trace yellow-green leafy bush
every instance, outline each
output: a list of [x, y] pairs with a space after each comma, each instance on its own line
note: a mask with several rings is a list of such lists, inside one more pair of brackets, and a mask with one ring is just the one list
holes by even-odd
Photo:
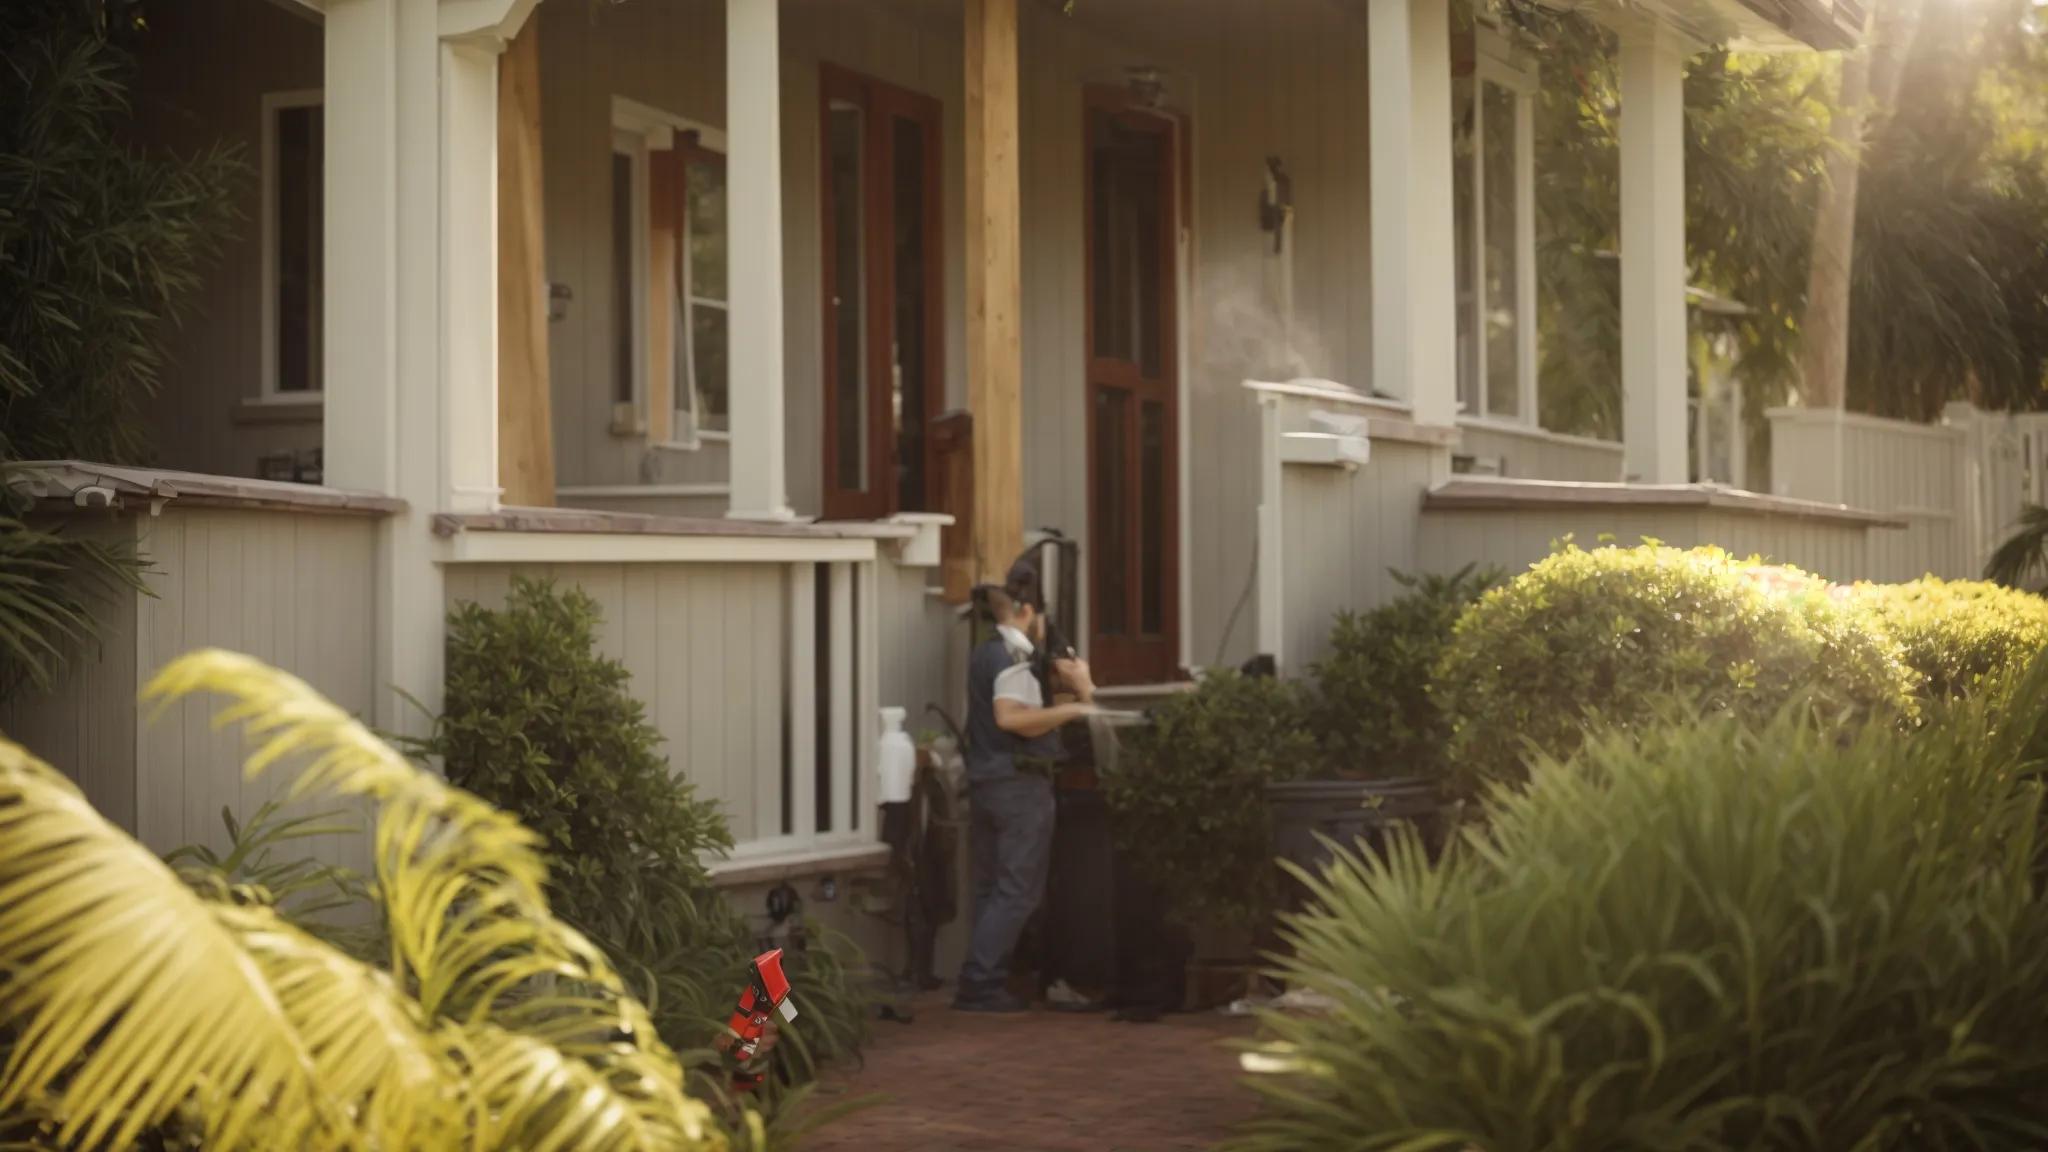
[[2048, 645], [2048, 599], [1986, 582], [1963, 581], [1947, 582], [1932, 577], [1899, 585], [1863, 585], [1856, 588], [1856, 599], [1878, 629], [1898, 644], [1905, 662], [1921, 679], [1922, 691], [1936, 699], [1971, 692], [1999, 673], [2023, 666]]
[[2048, 681], [2039, 664], [2025, 682], [1951, 706], [1908, 739], [1874, 724], [1845, 729], [1784, 712], [1756, 732], [1724, 716], [1590, 743], [1568, 766], [1540, 762], [1527, 788], [1501, 787], [1488, 797], [1489, 821], [1437, 864], [1409, 838], [1389, 858], [1346, 856], [1312, 884], [1318, 909], [1292, 921], [1285, 977], [1336, 1002], [1322, 1018], [1272, 1017], [1269, 1044], [1246, 1060], [1270, 1098], [1236, 1152], [1534, 1152], [1563, 1149], [1813, 1152], [2037, 1149], [2048, 1091], [2048, 904], [2038, 896], [2039, 756]]
[[1845, 603], [1848, 593], [1800, 572], [1737, 559], [1718, 549], [1685, 550], [1649, 543], [1636, 548], [1563, 549], [1484, 597], [1461, 619], [1437, 671], [1435, 688], [1452, 723], [1453, 783], [1472, 791], [1488, 780], [1516, 778], [1530, 749], [1569, 757], [1590, 728], [1637, 728], [1664, 718], [1674, 706], [1709, 714], [1725, 712], [1753, 720], [1769, 716], [1796, 700], [1807, 700], [1820, 714], [1866, 716], [1911, 708], [1912, 678], [1894, 646]]

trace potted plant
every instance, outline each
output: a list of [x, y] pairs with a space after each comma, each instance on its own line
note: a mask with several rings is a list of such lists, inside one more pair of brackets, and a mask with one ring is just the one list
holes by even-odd
[[1408, 591], [1392, 602], [1363, 613], [1342, 612], [1336, 620], [1329, 653], [1315, 665], [1302, 690], [1302, 719], [1318, 751], [1301, 772], [1270, 781], [1264, 791], [1271, 813], [1271, 850], [1275, 856], [1314, 873], [1327, 864], [1331, 853], [1323, 839], [1346, 845], [1362, 840], [1377, 847], [1395, 822], [1413, 822], [1438, 839], [1450, 726], [1430, 688], [1431, 674], [1460, 617], [1498, 577], [1498, 572], [1469, 566], [1450, 576], [1391, 574]]

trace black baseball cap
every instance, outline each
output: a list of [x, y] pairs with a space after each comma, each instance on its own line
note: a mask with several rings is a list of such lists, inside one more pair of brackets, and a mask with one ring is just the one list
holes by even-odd
[[1019, 559], [1012, 566], [1006, 578], [1003, 591], [1018, 605], [1026, 605], [1041, 613], [1045, 610], [1044, 596], [1039, 574], [1035, 565], [1029, 559]]
[[1045, 610], [1044, 595], [1037, 568], [1029, 559], [1019, 559], [1012, 565], [1002, 585], [987, 583], [978, 585], [971, 591], [975, 599], [985, 604], [989, 593], [999, 592], [1015, 606], [1027, 606], [1042, 614]]

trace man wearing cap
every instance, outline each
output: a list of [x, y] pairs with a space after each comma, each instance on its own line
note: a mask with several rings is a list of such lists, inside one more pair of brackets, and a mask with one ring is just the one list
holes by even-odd
[[1037, 571], [1028, 561], [1018, 561], [1002, 587], [980, 589], [995, 624], [995, 634], [974, 652], [969, 667], [966, 764], [971, 815], [970, 838], [973, 927], [954, 1006], [957, 1010], [1001, 1014], [1023, 1013], [1029, 1006], [1007, 990], [1008, 964], [1023, 929], [1042, 898], [1049, 869], [1056, 807], [1051, 769], [1062, 753], [1058, 729], [1091, 713], [1094, 688], [1086, 664], [1076, 659], [1054, 660], [1052, 670], [1077, 703], [1052, 705], [1034, 664], [1035, 653], [1047, 642], [1044, 601]]

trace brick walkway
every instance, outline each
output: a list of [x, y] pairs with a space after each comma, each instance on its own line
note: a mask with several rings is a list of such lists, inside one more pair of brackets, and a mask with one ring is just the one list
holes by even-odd
[[952, 1014], [942, 999], [918, 998], [910, 1026], [879, 1020], [863, 1066], [833, 1078], [819, 1088], [819, 1106], [877, 1092], [888, 1099], [821, 1128], [800, 1144], [803, 1152], [866, 1150], [873, 1152], [1127, 1152], [1211, 1148], [1254, 1109], [1252, 1093], [1241, 1085], [1230, 1038], [1251, 1034], [1250, 1022], [1213, 1015], [1175, 1014], [1151, 1025], [1114, 1024], [1101, 1015], [1070, 1015], [1036, 1010], [1020, 1019]]

